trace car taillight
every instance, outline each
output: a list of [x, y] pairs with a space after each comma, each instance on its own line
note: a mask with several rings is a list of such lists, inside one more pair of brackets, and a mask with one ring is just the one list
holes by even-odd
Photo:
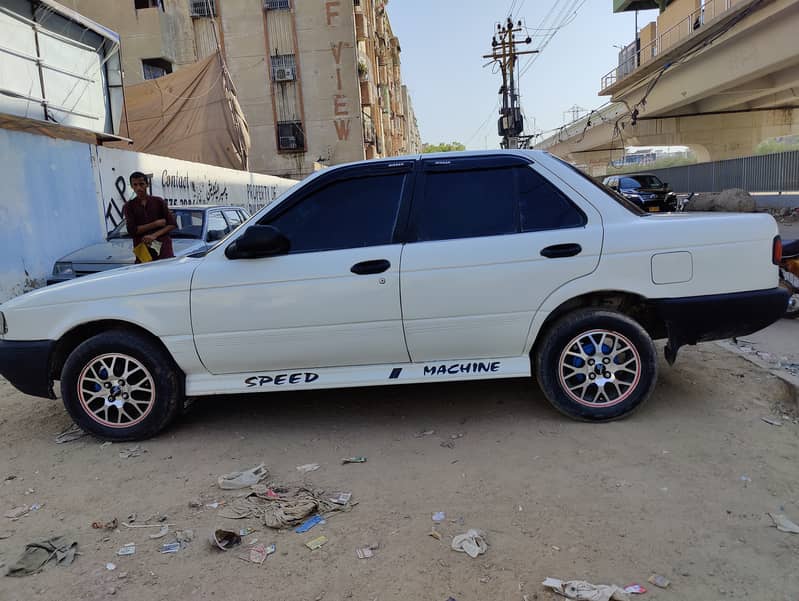
[[774, 238], [773, 242], [772, 257], [772, 261], [774, 265], [778, 265], [781, 263], [783, 250], [781, 238], [779, 235]]

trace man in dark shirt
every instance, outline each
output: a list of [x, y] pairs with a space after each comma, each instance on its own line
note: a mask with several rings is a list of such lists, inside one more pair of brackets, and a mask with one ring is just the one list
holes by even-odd
[[[163, 198], [147, 195], [147, 178], [142, 172], [133, 172], [129, 179], [131, 186], [136, 194], [136, 198], [127, 202], [124, 206], [123, 211], [127, 226], [128, 233], [133, 237], [133, 248], [143, 243], [157, 252], [153, 259], [164, 259], [174, 257], [172, 242], [169, 232], [176, 229], [177, 225], [174, 214], [170, 210]], [[160, 249], [153, 249], [153, 246], [157, 247], [160, 242]]]

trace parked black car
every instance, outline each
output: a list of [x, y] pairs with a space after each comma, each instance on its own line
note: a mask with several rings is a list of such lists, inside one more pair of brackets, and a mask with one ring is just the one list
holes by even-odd
[[649, 212], [666, 212], [675, 211], [677, 207], [677, 197], [669, 188], [667, 183], [662, 182], [658, 177], [652, 174], [633, 174], [629, 175], [618, 175], [606, 177], [603, 181], [604, 185], [616, 191]]

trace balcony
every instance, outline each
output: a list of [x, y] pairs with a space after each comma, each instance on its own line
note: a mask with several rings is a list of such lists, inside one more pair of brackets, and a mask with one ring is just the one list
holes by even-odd
[[[634, 41], [624, 50], [617, 66], [601, 78], [600, 95], [612, 95], [619, 91], [623, 83], [633, 83], [642, 77], [656, 70], [671, 59], [677, 58], [686, 51], [718, 32], [730, 21], [750, 5], [746, 0], [706, 0], [704, 6], [693, 11], [664, 31], [657, 31], [653, 36], [653, 40], [636, 50]], [[647, 40], [643, 36], [639, 39]]]

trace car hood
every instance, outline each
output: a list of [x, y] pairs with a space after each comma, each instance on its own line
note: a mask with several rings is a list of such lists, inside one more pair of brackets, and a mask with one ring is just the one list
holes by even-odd
[[[132, 239], [128, 238], [113, 239], [87, 246], [75, 251], [60, 258], [58, 262], [69, 262], [83, 264], [132, 264], [136, 261], [132, 251]], [[184, 256], [201, 250], [206, 246], [201, 240], [177, 238], [172, 240], [175, 256]]]
[[202, 259], [183, 257], [156, 261], [95, 273], [38, 289], [14, 298], [0, 305], [0, 310], [10, 310], [59, 305], [104, 299], [141, 296], [155, 296], [166, 293], [189, 290], [193, 272]]

